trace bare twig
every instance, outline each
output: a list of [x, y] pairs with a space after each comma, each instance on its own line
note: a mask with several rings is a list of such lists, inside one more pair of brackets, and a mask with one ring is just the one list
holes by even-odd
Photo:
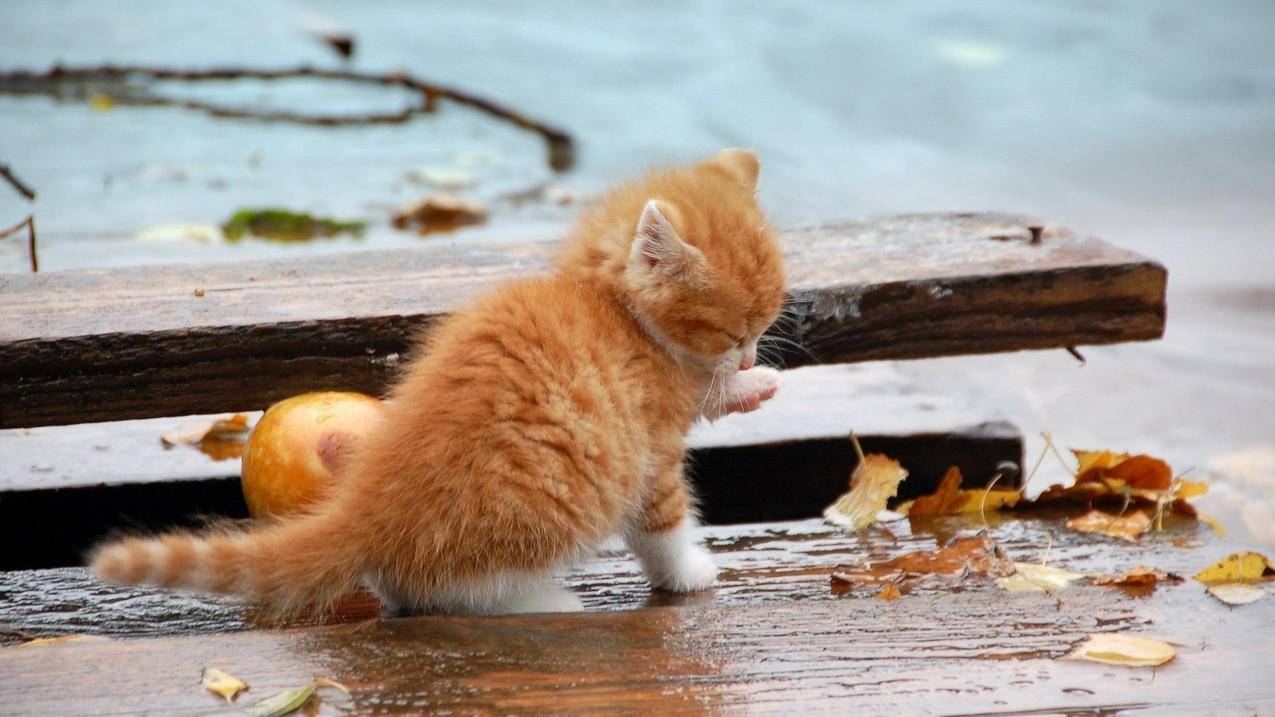
[[28, 247], [32, 273], [38, 273], [38, 264], [35, 223], [34, 219], [34, 215], [28, 215], [25, 219], [13, 226], [0, 232], [0, 239], [4, 238], [26, 227], [28, 235]]
[[1082, 366], [1087, 364], [1087, 359], [1073, 346], [1065, 346], [1065, 350], [1077, 360]]
[[18, 192], [24, 196], [27, 200], [32, 201], [36, 200], [36, 193], [24, 182], [15, 176], [8, 165], [0, 164], [0, 176], [5, 180]]
[[421, 103], [398, 112], [345, 115], [316, 115], [229, 107], [201, 101], [179, 99], [133, 88], [121, 87], [119, 94], [110, 94], [120, 104], [178, 106], [219, 117], [286, 122], [323, 126], [340, 126], [405, 123], [415, 115], [434, 112], [438, 100], [443, 99], [465, 105], [540, 135], [546, 141], [549, 165], [556, 171], [568, 170], [575, 162], [573, 139], [562, 130], [532, 119], [508, 107], [453, 87], [428, 82], [403, 73], [378, 74], [345, 69], [325, 70], [303, 66], [291, 69], [216, 68], [204, 70], [185, 70], [140, 66], [55, 67], [46, 72], [14, 71], [0, 73], [0, 92], [12, 94], [34, 94], [83, 99], [89, 95], [82, 91], [68, 95], [61, 91], [64, 85], [99, 83], [125, 83], [130, 80], [191, 82], [241, 79], [276, 80], [307, 78], [401, 87], [419, 94]]

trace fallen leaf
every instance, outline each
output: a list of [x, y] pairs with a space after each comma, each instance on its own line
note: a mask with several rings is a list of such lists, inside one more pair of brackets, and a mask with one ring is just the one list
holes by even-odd
[[1072, 449], [1080, 465], [1072, 486], [1052, 485], [1033, 500], [1023, 502], [1028, 506], [1062, 502], [1077, 503], [1092, 507], [1097, 504], [1107, 507], [1131, 505], [1135, 507], [1154, 511], [1157, 517], [1163, 516], [1164, 507], [1170, 507], [1178, 515], [1193, 519], [1197, 517], [1195, 509], [1187, 501], [1205, 494], [1208, 488], [1206, 483], [1173, 478], [1171, 469], [1163, 460], [1145, 455], [1131, 455], [1109, 451], [1083, 451]]
[[893, 584], [889, 584], [874, 596], [875, 599], [885, 601], [892, 601], [900, 598], [902, 594], [898, 587]]
[[286, 691], [260, 701], [247, 708], [246, 712], [254, 717], [280, 717], [296, 710], [303, 706], [313, 695], [319, 687], [331, 687], [337, 689], [348, 696], [350, 692], [343, 684], [327, 678], [320, 677], [307, 686], [294, 690]]
[[958, 467], [953, 466], [948, 469], [935, 492], [928, 496], [923, 496], [900, 505], [897, 510], [911, 517], [946, 515], [979, 512], [983, 510], [996, 510], [1002, 507], [1013, 507], [1020, 497], [1020, 492], [1016, 490], [994, 490], [979, 489], [961, 490], [962, 476]]
[[1161, 582], [1180, 582], [1184, 579], [1178, 575], [1150, 568], [1146, 566], [1137, 566], [1121, 574], [1096, 577], [1093, 581], [1093, 585], [1101, 585], [1126, 588], [1153, 587]]
[[87, 642], [102, 642], [109, 641], [110, 638], [100, 635], [74, 634], [55, 637], [43, 638], [35, 638], [19, 644], [15, 647], [21, 647], [44, 646], [56, 644]]
[[202, 685], [208, 690], [220, 695], [228, 702], [232, 702], [238, 693], [248, 689], [248, 685], [238, 678], [215, 667], [206, 667], [202, 675]]
[[850, 490], [825, 509], [823, 514], [826, 521], [851, 531], [859, 531], [875, 522], [878, 513], [885, 509], [889, 499], [897, 494], [898, 484], [907, 477], [908, 473], [898, 462], [881, 454], [869, 454], [864, 457], [851, 475]]
[[1113, 515], [1097, 510], [1093, 510], [1081, 516], [1069, 519], [1066, 524], [1067, 527], [1081, 532], [1098, 533], [1134, 542], [1151, 526], [1151, 518], [1141, 510], [1134, 510], [1120, 516]]
[[1275, 574], [1275, 565], [1265, 555], [1250, 551], [1245, 551], [1232, 554], [1196, 574], [1194, 578], [1202, 583], [1222, 582], [1255, 581]]
[[851, 584], [893, 583], [904, 579], [932, 575], [952, 578], [970, 574], [978, 574], [998, 577], [1012, 575], [1015, 567], [1008, 559], [1004, 558], [995, 542], [986, 533], [974, 536], [958, 537], [945, 547], [932, 551], [921, 551], [911, 552], [880, 562], [869, 562], [859, 566], [841, 566], [832, 576], [834, 583]]
[[1034, 563], [1024, 563], [1014, 562], [1015, 573], [1006, 577], [998, 578], [997, 585], [1010, 592], [1031, 591], [1056, 591], [1067, 587], [1072, 583], [1085, 577], [1084, 573], [1078, 573]]
[[392, 216], [392, 224], [399, 229], [407, 229], [413, 227], [421, 234], [454, 230], [463, 226], [485, 222], [488, 216], [488, 209], [479, 203], [444, 192], [438, 192], [406, 205]]
[[95, 93], [89, 97], [89, 106], [91, 110], [98, 112], [106, 112], [114, 109], [117, 103], [114, 97], [105, 94]]
[[1128, 666], [1159, 666], [1174, 659], [1175, 651], [1171, 645], [1162, 641], [1140, 636], [1114, 633], [1105, 633], [1089, 636], [1064, 659], [1093, 661], [1106, 664]]
[[166, 449], [181, 445], [192, 445], [216, 460], [225, 460], [241, 457], [250, 431], [247, 414], [236, 414], [228, 418], [193, 425], [162, 435], [161, 440]]
[[333, 237], [344, 233], [361, 237], [368, 224], [363, 221], [341, 221], [278, 208], [240, 209], [227, 221], [220, 226], [226, 240], [234, 242], [249, 236], [284, 243], [306, 242], [321, 237]]
[[1245, 583], [1221, 583], [1209, 585], [1206, 590], [1209, 594], [1226, 604], [1234, 606], [1249, 604], [1266, 596], [1266, 591], [1253, 585]]
[[317, 683], [312, 683], [301, 688], [284, 692], [262, 700], [247, 708], [247, 713], [256, 717], [279, 717], [298, 709], [307, 702], [317, 689]]

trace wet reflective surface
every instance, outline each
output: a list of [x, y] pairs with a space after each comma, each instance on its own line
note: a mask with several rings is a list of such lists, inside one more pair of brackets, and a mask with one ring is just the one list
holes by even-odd
[[[123, 713], [201, 714], [218, 707], [197, 685], [199, 670], [211, 663], [248, 681], [257, 698], [324, 674], [352, 688], [352, 701], [328, 696], [319, 713], [380, 713], [451, 709], [458, 713], [648, 711], [664, 713], [807, 713], [822, 710], [899, 714], [1070, 714], [1105, 706], [1124, 713], [1262, 714], [1275, 707], [1268, 677], [1275, 668], [1269, 637], [1275, 599], [1228, 609], [1191, 580], [1136, 597], [1111, 588], [1079, 585], [1057, 593], [1004, 593], [987, 578], [921, 581], [897, 601], [874, 600], [872, 589], [834, 593], [828, 577], [834, 565], [932, 547], [978, 520], [942, 519], [910, 525], [904, 520], [856, 539], [835, 534], [814, 521], [704, 529], [724, 571], [718, 589], [701, 597], [652, 596], [622, 552], [608, 550], [567, 577], [589, 606], [585, 613], [544, 616], [375, 618], [369, 602], [331, 626], [249, 630], [251, 615], [229, 603], [93, 587], [78, 570], [9, 574], [0, 585], [5, 629], [45, 634], [65, 631], [114, 633], [112, 642], [0, 648], [0, 684], [7, 686], [1, 711], [82, 713], [107, 708]], [[1132, 546], [1063, 530], [1059, 519], [1014, 519], [994, 523], [991, 533], [1010, 558], [1086, 572], [1114, 573], [1140, 563], [1187, 575], [1237, 547], [1192, 524], [1179, 523]], [[1177, 645], [1178, 659], [1154, 671], [1059, 661], [1086, 634], [1107, 631], [1133, 632], [1168, 640]]]

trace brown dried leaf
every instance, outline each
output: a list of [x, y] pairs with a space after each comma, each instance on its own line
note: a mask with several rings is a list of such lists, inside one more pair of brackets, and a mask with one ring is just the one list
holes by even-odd
[[1134, 542], [1151, 527], [1151, 519], [1143, 510], [1135, 510], [1119, 516], [1110, 514], [1097, 510], [1092, 510], [1082, 516], [1071, 518], [1066, 523], [1067, 527], [1081, 532], [1098, 533]]
[[974, 536], [958, 537], [946, 546], [937, 550], [911, 552], [877, 563], [868, 562], [860, 566], [841, 566], [832, 576], [834, 582], [845, 584], [893, 583], [903, 579], [932, 575], [950, 578], [960, 577], [970, 573], [998, 577], [1011, 575], [1014, 571], [1014, 565], [1003, 556], [993, 539], [984, 533]]
[[438, 192], [406, 205], [392, 216], [392, 224], [399, 229], [406, 229], [414, 226], [420, 234], [451, 231], [464, 226], [485, 222], [488, 216], [488, 209], [477, 202], [444, 192]]
[[228, 418], [219, 419], [211, 422], [196, 424], [162, 435], [161, 440], [166, 449], [181, 445], [192, 445], [216, 460], [236, 459], [242, 456], [250, 430], [247, 414], [236, 414]]
[[1139, 565], [1121, 574], [1097, 577], [1093, 581], [1093, 585], [1102, 585], [1116, 587], [1132, 588], [1155, 587], [1159, 582], [1176, 583], [1184, 581], [1181, 576], [1144, 566]]
[[897, 493], [899, 483], [907, 477], [908, 473], [898, 462], [881, 454], [868, 454], [851, 474], [850, 490], [825, 509], [823, 518], [830, 523], [851, 531], [858, 531], [875, 522], [877, 514], [886, 508], [888, 500]]
[[874, 599], [885, 601], [892, 601], [901, 597], [902, 593], [896, 585], [892, 584], [888, 584], [879, 592], [874, 597]]

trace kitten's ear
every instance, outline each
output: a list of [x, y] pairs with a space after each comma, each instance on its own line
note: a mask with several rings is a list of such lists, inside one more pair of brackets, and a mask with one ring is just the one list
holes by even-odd
[[671, 209], [659, 200], [653, 199], [647, 202], [637, 224], [635, 236], [630, 249], [630, 260], [650, 269], [673, 275], [681, 274], [694, 266], [701, 255], [699, 251], [682, 240], [668, 218]]
[[753, 193], [756, 189], [760, 168], [758, 157], [751, 150], [739, 148], [730, 148], [719, 151], [709, 163], [722, 169], [748, 191]]

